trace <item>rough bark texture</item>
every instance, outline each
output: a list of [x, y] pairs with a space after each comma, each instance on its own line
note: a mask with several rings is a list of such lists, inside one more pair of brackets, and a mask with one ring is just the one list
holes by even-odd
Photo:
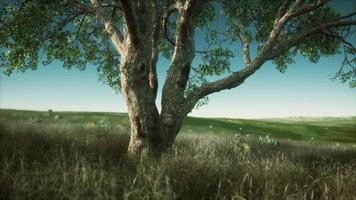
[[121, 77], [122, 91], [127, 104], [131, 127], [131, 135], [128, 153], [135, 154], [143, 152], [147, 152], [154, 148], [150, 142], [153, 140], [153, 135], [157, 132], [158, 112], [155, 103], [155, 96], [151, 88], [147, 83], [149, 78], [149, 64], [148, 60], [144, 58], [144, 56], [134, 53], [128, 53], [126, 57], [123, 58], [121, 66]]
[[150, 63], [149, 59], [145, 58], [143, 53], [135, 51], [126, 54], [128, 55], [122, 59], [121, 70], [121, 77], [122, 91], [127, 104], [131, 127], [131, 135], [128, 149], [129, 155], [142, 155], [153, 154], [157, 155], [170, 149], [179, 130], [181, 124], [176, 118], [168, 119], [170, 123], [167, 124], [167, 118], [160, 118], [156, 105], [155, 106], [156, 88], [150, 86], [151, 81], [150, 72]]
[[128, 150], [129, 154], [133, 155], [138, 154], [146, 154], [158, 151], [155, 143], [158, 133], [159, 114], [155, 103], [157, 87], [156, 78], [156, 73], [155, 69], [157, 60], [156, 45], [153, 39], [155, 36], [155, 31], [153, 26], [155, 17], [154, 12], [154, 7], [150, 2], [141, 3], [130, 1], [123, 1], [123, 9], [126, 21], [124, 41], [125, 51], [122, 55], [120, 70], [121, 70], [121, 80], [122, 92], [127, 104], [129, 117], [131, 126], [131, 135]]
[[[174, 43], [175, 47], [167, 75], [162, 92], [162, 111], [160, 117], [160, 135], [165, 144], [164, 145], [164, 149], [169, 149], [172, 145], [181, 127], [183, 119], [185, 118], [190, 111], [185, 108], [185, 102], [186, 100], [184, 94], [189, 77], [192, 62], [195, 56], [194, 27], [193, 21], [207, 3], [207, 1], [197, 0], [193, 0], [187, 1], [183, 4], [178, 1], [169, 8], [168, 9], [168, 13], [175, 9], [179, 12], [176, 21], [176, 25], [177, 29], [175, 34], [176, 38]], [[168, 18], [167, 14], [164, 18]]]

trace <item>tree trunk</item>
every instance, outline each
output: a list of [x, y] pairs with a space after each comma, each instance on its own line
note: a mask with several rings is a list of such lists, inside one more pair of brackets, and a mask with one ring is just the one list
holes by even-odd
[[157, 141], [158, 147], [159, 148], [161, 152], [168, 152], [171, 150], [174, 143], [177, 135], [181, 128], [182, 124], [182, 119], [184, 119], [184, 116], [183, 118], [179, 118], [175, 116], [171, 115], [165, 116], [161, 115], [160, 117], [159, 132], [159, 137]]
[[121, 61], [121, 80], [122, 92], [127, 104], [131, 128], [131, 135], [127, 153], [132, 156], [153, 154], [157, 155], [169, 151], [173, 144], [176, 136], [181, 126], [181, 119], [176, 117], [166, 116], [160, 116], [155, 103], [156, 93], [156, 89], [149, 84], [150, 82], [149, 57], [144, 56], [144, 54], [135, 50], [127, 54]]
[[150, 142], [155, 133], [157, 133], [159, 115], [155, 103], [155, 96], [152, 89], [149, 84], [149, 59], [145, 57], [143, 53], [136, 50], [129, 52], [122, 58], [120, 67], [121, 71], [121, 78], [122, 92], [127, 104], [129, 117], [131, 126], [131, 136], [128, 150], [129, 154], [136, 154], [147, 153], [154, 148]]
[[149, 1], [123, 1], [122, 4], [125, 15], [126, 24], [124, 27], [124, 36], [121, 53], [121, 82], [122, 92], [127, 104], [131, 127], [131, 136], [128, 149], [128, 153], [132, 155], [151, 154], [160, 154], [167, 151], [171, 148], [180, 129], [183, 120], [188, 112], [182, 112], [182, 107], [185, 101], [184, 94], [195, 50], [193, 36], [194, 35], [193, 22], [194, 12], [198, 12], [201, 8], [200, 4], [192, 2], [185, 5], [188, 7], [180, 6], [177, 27], [176, 45], [168, 74], [163, 88], [162, 101], [162, 111], [160, 115], [155, 104], [157, 89], [156, 67], [158, 56], [158, 43], [160, 35], [160, 14], [157, 5]]

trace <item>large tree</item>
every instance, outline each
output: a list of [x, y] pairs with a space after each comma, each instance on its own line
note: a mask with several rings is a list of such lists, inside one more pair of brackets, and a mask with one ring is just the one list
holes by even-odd
[[[355, 13], [340, 13], [331, 7], [329, 0], [223, 0], [219, 1], [207, 0], [21, 0], [14, 2], [8, 1], [1, 5], [0, 31], [1, 67], [8, 76], [13, 70], [22, 71], [37, 68], [38, 63], [49, 64], [56, 59], [62, 61], [64, 67], [84, 69], [89, 63], [97, 66], [101, 78], [114, 88], [121, 91], [127, 104], [131, 127], [131, 137], [128, 150], [130, 154], [159, 153], [170, 150], [181, 127], [183, 120], [193, 108], [205, 102], [207, 95], [239, 86], [250, 76], [263, 66], [266, 61], [272, 60], [283, 73], [296, 55], [301, 55], [309, 58], [311, 62], [317, 62], [321, 56], [333, 55], [342, 51], [345, 56], [345, 60], [336, 76], [355, 87], [355, 50], [349, 41], [355, 29]], [[171, 59], [162, 91], [161, 111], [159, 112], [155, 103], [158, 85], [157, 76], [157, 61], [163, 57]], [[230, 65], [230, 59], [240, 52], [245, 65], [238, 68]], [[201, 50], [196, 48], [195, 35], [206, 40]], [[199, 65], [193, 66], [193, 59], [200, 59]]]

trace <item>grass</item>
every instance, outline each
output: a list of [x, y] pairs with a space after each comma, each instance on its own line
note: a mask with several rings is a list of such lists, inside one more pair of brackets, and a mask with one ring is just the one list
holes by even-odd
[[356, 118], [288, 119], [252, 120], [188, 118], [176, 142], [173, 153], [160, 159], [140, 158], [134, 159], [125, 157], [129, 136], [129, 127], [127, 114], [105, 113], [53, 113], [28, 111], [0, 110], [0, 199], [339, 199], [356, 199]]

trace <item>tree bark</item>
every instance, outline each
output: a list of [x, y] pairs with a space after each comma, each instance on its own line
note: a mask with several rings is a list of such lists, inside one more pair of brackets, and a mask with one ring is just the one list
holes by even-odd
[[[166, 152], [169, 152], [181, 127], [184, 116], [180, 115], [166, 115], [160, 116], [155, 103], [156, 93], [156, 88], [152, 88], [149, 83], [150, 81], [150, 64], [149, 59], [143, 56], [142, 52], [135, 51], [127, 54], [127, 56], [122, 58], [121, 65], [121, 76], [122, 92], [127, 104], [131, 128], [131, 135], [127, 153], [131, 156], [152, 155], [159, 155]], [[171, 109], [179, 110], [179, 108], [173, 108]]]
[[159, 116], [157, 108], [155, 104], [155, 91], [149, 86], [149, 73], [150, 61], [148, 56], [145, 56], [144, 52], [140, 52], [136, 49], [130, 52], [129, 52], [122, 58], [120, 67], [121, 71], [121, 76], [122, 92], [127, 104], [129, 117], [131, 126], [131, 136], [128, 149], [129, 154], [146, 154], [155, 151], [152, 141], [158, 131], [158, 126]]
[[[121, 80], [122, 93], [125, 99], [127, 105], [131, 128], [131, 135], [128, 150], [129, 155], [155, 154], [160, 151], [157, 140], [159, 137], [159, 113], [155, 103], [156, 95], [157, 91], [156, 66], [158, 56], [157, 45], [157, 38], [159, 34], [159, 25], [158, 27], [159, 14], [157, 11], [157, 5], [147, 1], [122, 1], [122, 10], [124, 14], [125, 20], [123, 43], [124, 48], [120, 53], [122, 57], [120, 62]], [[156, 23], [156, 27], [151, 25]]]
[[[152, 60], [150, 48], [141, 46], [137, 48], [135, 45], [126, 43], [126, 46], [129, 47], [121, 60], [120, 71], [121, 69], [121, 82], [122, 92], [127, 105], [131, 128], [131, 135], [127, 153], [131, 156], [152, 155], [159, 155], [170, 150], [180, 129], [184, 117], [178, 115], [160, 116], [155, 103], [157, 87], [150, 84], [152, 81], [152, 67], [156, 67]], [[172, 106], [172, 110], [177, 110], [180, 108]]]

